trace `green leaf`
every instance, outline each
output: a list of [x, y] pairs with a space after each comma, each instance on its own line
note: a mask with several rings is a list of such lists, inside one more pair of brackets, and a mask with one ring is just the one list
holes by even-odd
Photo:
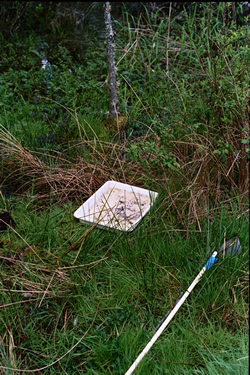
[[221, 153], [221, 151], [219, 150], [215, 150], [214, 149], [213, 154], [217, 154], [220, 155]]
[[243, 144], [248, 144], [249, 142], [249, 140], [247, 139], [242, 139], [241, 142]]
[[39, 58], [43, 58], [42, 57], [38, 51], [34, 50], [30, 50], [30, 52], [32, 52], [36, 54]]

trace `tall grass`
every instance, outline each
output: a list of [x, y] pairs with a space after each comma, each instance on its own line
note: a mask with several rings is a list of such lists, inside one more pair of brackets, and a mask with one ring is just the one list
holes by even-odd
[[[139, 352], [147, 343], [159, 322], [194, 278], [213, 249], [218, 248], [224, 229], [229, 237], [238, 228], [242, 249], [240, 256], [219, 262], [203, 279], [142, 364], [137, 373], [179, 371], [186, 374], [219, 371], [225, 363], [237, 373], [247, 368], [247, 361], [242, 358], [247, 356], [248, 303], [247, 298], [248, 276], [245, 272], [247, 265], [247, 238], [248, 226], [244, 217], [239, 219], [227, 213], [212, 225], [204, 224], [203, 233], [191, 232], [187, 241], [177, 231], [167, 230], [154, 209], [131, 235], [85, 227], [73, 219], [73, 211], [77, 205], [67, 204], [60, 208], [52, 205], [50, 211], [40, 210], [28, 199], [15, 202], [15, 229], [2, 233], [1, 268], [1, 365], [5, 368], [16, 368], [24, 370], [36, 370], [45, 367], [47, 373], [124, 373]], [[236, 342], [238, 349], [234, 350]]]

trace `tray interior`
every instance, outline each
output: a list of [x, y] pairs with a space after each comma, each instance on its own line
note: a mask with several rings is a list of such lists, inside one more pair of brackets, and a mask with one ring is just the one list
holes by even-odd
[[148, 211], [156, 198], [158, 194], [155, 192], [114, 181], [108, 181], [75, 212], [74, 216], [78, 218], [83, 223], [97, 223], [98, 227], [108, 228], [115, 228], [124, 231], [134, 230], [134, 228]]

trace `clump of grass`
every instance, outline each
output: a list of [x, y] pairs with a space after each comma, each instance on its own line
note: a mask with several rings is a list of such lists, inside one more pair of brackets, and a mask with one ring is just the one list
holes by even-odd
[[138, 172], [136, 165], [132, 163], [128, 163], [123, 156], [124, 152], [124, 145], [110, 143], [97, 140], [92, 141], [83, 139], [75, 146], [71, 146], [84, 151], [83, 155], [72, 158], [68, 157], [66, 153], [50, 153], [32, 152], [22, 146], [8, 130], [1, 126], [0, 133], [0, 152], [4, 162], [4, 166], [9, 172], [5, 172], [7, 178], [2, 183], [7, 183], [11, 186], [21, 186], [22, 191], [32, 191], [36, 194], [39, 194], [39, 199], [47, 199], [55, 196], [58, 203], [66, 200], [69, 198], [83, 201], [90, 196], [101, 186], [108, 180], [118, 180], [129, 183]]
[[[248, 185], [249, 175], [247, 166], [240, 172], [245, 175], [246, 181], [239, 187], [230, 173], [232, 166], [225, 164], [225, 160], [218, 157], [215, 153], [215, 148], [210, 139], [193, 132], [192, 136], [186, 137], [182, 140], [174, 142], [174, 152], [181, 166], [182, 173], [179, 180], [180, 185], [186, 187], [180, 189], [181, 194], [177, 194], [179, 201], [183, 199], [182, 209], [179, 211], [182, 217], [186, 216], [190, 225], [194, 224], [200, 231], [200, 225], [199, 220], [204, 217], [209, 218], [212, 222], [213, 216], [220, 212], [222, 205], [230, 207], [238, 196], [238, 201], [239, 213], [247, 210], [248, 198]], [[240, 170], [242, 166], [239, 165], [239, 161], [235, 160], [234, 166], [234, 170]], [[245, 158], [244, 150], [240, 157]]]

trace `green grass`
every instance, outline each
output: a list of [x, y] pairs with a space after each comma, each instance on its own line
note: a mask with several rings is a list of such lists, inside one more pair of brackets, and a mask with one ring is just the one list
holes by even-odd
[[[248, 34], [246, 24], [239, 26], [225, 18], [230, 5], [221, 3], [216, 14], [211, 13], [211, 4], [193, 5], [175, 22], [178, 10], [164, 15], [158, 8], [153, 19], [147, 7], [140, 17], [130, 16], [124, 3], [122, 17], [116, 20], [116, 55], [119, 102], [121, 115], [126, 116], [125, 141], [121, 142], [119, 131], [110, 132], [108, 125], [109, 90], [107, 80], [106, 50], [102, 40], [89, 40], [80, 58], [75, 61], [63, 39], [59, 42], [53, 34], [44, 49], [51, 62], [51, 70], [42, 71], [39, 55], [40, 35], [20, 33], [8, 38], [1, 36], [0, 89], [0, 212], [9, 211], [15, 220], [16, 226], [0, 233], [0, 374], [27, 373], [62, 374], [124, 374], [154, 334], [157, 325], [191, 283], [214, 250], [218, 250], [225, 239], [238, 235], [242, 248], [240, 256], [220, 260], [207, 272], [161, 336], [135, 371], [135, 375], [164, 374], [244, 375], [248, 373], [248, 288], [249, 278], [248, 255], [249, 240], [247, 152], [248, 148], [247, 119], [248, 104], [247, 77]], [[109, 178], [158, 191], [159, 197], [153, 208], [132, 233], [112, 232], [83, 225], [73, 217], [74, 211]]]
[[[208, 249], [211, 240], [218, 249], [225, 229], [228, 236], [237, 230], [243, 251], [238, 257], [218, 262], [203, 278], [136, 371], [139, 374], [156, 373], [210, 374], [219, 373], [225, 368], [225, 373], [242, 374], [247, 371], [248, 361], [244, 359], [248, 354], [247, 313], [246, 289], [249, 284], [246, 278], [248, 229], [247, 220], [225, 212], [208, 228], [205, 222], [202, 233], [190, 233], [188, 240], [176, 232], [168, 231], [154, 210], [146, 217], [135, 231], [130, 234], [107, 231], [82, 225], [72, 215], [78, 204], [67, 203], [62, 208], [51, 205], [50, 209], [37, 209], [30, 199], [12, 199], [1, 203], [3, 209], [5, 204], [11, 206], [16, 224], [15, 231], [10, 230], [1, 233], [2, 246], [1, 253], [1, 365], [7, 368], [36, 369], [47, 366], [46, 373], [122, 374], [126, 371], [153, 335], [155, 327], [177, 299], [180, 292], [184, 292], [203, 266], [213, 249]], [[26, 252], [22, 250], [28, 244], [34, 248]], [[61, 361], [49, 366], [54, 362], [69, 351]], [[25, 297], [24, 292], [32, 294]], [[22, 251], [25, 257], [20, 257]]]

